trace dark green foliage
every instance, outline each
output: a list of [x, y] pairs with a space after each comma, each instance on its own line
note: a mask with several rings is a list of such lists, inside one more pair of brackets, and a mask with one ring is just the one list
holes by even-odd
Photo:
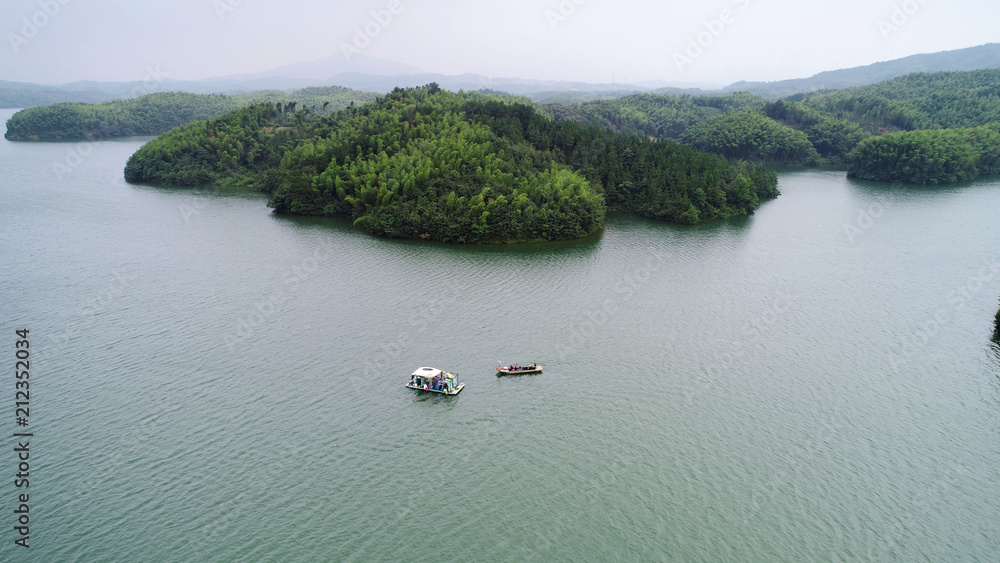
[[559, 161], [579, 170], [594, 183], [603, 186], [607, 205], [613, 209], [628, 210], [648, 217], [689, 224], [751, 213], [758, 207], [761, 200], [778, 196], [776, 175], [760, 166], [744, 163], [732, 163], [715, 155], [704, 153], [670, 141], [656, 141], [633, 135], [613, 134], [602, 128], [570, 121], [552, 121], [524, 106], [504, 106], [495, 102], [485, 102], [465, 106], [470, 118], [486, 124], [508, 141], [526, 140], [534, 148], [555, 156]]
[[15, 141], [31, 141], [72, 140], [91, 138], [95, 139], [139, 135], [152, 135], [197, 119], [205, 119], [228, 112], [238, 106], [235, 98], [219, 95], [203, 95], [172, 92], [151, 94], [139, 98], [95, 104], [77, 103], [65, 103], [27, 109], [17, 112], [8, 120], [5, 138]]
[[681, 139], [684, 143], [697, 149], [715, 153], [730, 158], [782, 164], [817, 163], [820, 157], [807, 136], [803, 133], [785, 126], [755, 110], [744, 110], [725, 114], [704, 121], [687, 130]]
[[111, 138], [138, 135], [156, 135], [185, 124], [221, 115], [256, 102], [283, 102], [294, 98], [311, 112], [343, 109], [353, 102], [372, 101], [376, 95], [338, 87], [316, 87], [302, 89], [290, 94], [278, 91], [265, 91], [242, 95], [208, 95], [174, 92], [150, 94], [136, 98], [106, 102], [101, 104], [65, 103], [26, 109], [16, 113], [8, 120], [5, 138], [14, 141], [50, 141]]
[[128, 181], [175, 184], [252, 183], [274, 192], [270, 204], [280, 213], [349, 217], [367, 231], [384, 236], [463, 242], [505, 242], [578, 238], [599, 229], [603, 223], [605, 205], [684, 223], [752, 213], [762, 199], [777, 196], [776, 175], [756, 165], [735, 163], [673, 143], [611, 133], [605, 129], [569, 121], [554, 121], [518, 99], [451, 93], [424, 88], [398, 89], [374, 103], [323, 117], [305, 118], [288, 106], [256, 105], [215, 119], [178, 128], [142, 147], [128, 162], [125, 173]]
[[779, 101], [765, 105], [763, 111], [767, 116], [781, 123], [804, 133], [819, 155], [830, 163], [839, 164], [847, 161], [851, 152], [860, 142], [869, 136], [860, 126], [852, 122], [832, 117], [800, 102]]
[[933, 185], [959, 182], [973, 179], [980, 175], [1000, 173], [1000, 144], [995, 123], [1000, 122], [1000, 70], [980, 70], [967, 72], [913, 74], [870, 86], [803, 97], [803, 104], [822, 113], [856, 122], [866, 130], [883, 136], [862, 141], [851, 154], [850, 177], [880, 181], [895, 181]]
[[167, 134], [151, 141], [130, 157], [125, 168], [125, 179], [130, 182], [146, 182], [159, 184], [196, 186], [209, 184], [232, 185], [253, 184], [266, 191], [277, 187], [278, 181], [274, 172], [280, 163], [285, 150], [292, 148], [307, 131], [304, 127], [296, 123], [298, 115], [285, 113], [283, 103], [256, 105], [236, 110], [223, 117], [192, 123], [172, 130]]
[[723, 96], [702, 97], [638, 94], [615, 99], [581, 104], [573, 106], [547, 105], [544, 109], [557, 120], [571, 120], [607, 128], [617, 132], [653, 137], [659, 139], [679, 139], [688, 128], [709, 118], [727, 112], [750, 108], [758, 108], [764, 105], [764, 99], [745, 93], [737, 93]]
[[973, 127], [1000, 121], [1000, 69], [962, 72], [916, 73], [873, 85], [830, 92], [823, 92], [803, 97], [805, 104], [831, 116], [855, 122], [871, 133], [878, 134], [889, 131]]
[[322, 125], [322, 134], [305, 140], [284, 156], [279, 170], [287, 180], [275, 193], [270, 204], [281, 213], [353, 217], [357, 225], [374, 234], [405, 238], [425, 238], [454, 242], [506, 242], [579, 238], [595, 231], [603, 225], [604, 201], [583, 176], [525, 146], [502, 142], [487, 126], [465, 119], [460, 112], [464, 99], [457, 95], [420, 89], [396, 90], [377, 103], [335, 117]]
[[[728, 157], [786, 164], [842, 163], [865, 134], [856, 124], [830, 117], [804, 105], [781, 102], [767, 105], [761, 97], [744, 92], [720, 96], [671, 96], [644, 94], [569, 107], [552, 105], [546, 106], [545, 110], [556, 119], [570, 120], [602, 126], [617, 132], [678, 140], [699, 149]], [[733, 138], [722, 139], [727, 133], [719, 129], [735, 124], [739, 130], [731, 133], [741, 137], [745, 145], [732, 146]], [[746, 110], [763, 112], [786, 127], [762, 119]], [[802, 144], [802, 137], [788, 129], [803, 131], [815, 151]], [[722, 115], [740, 112], [740, 117], [722, 118]]]
[[[904, 130], [974, 127], [1000, 121], [1000, 70], [974, 71], [908, 75], [877, 84], [845, 90], [800, 94], [770, 104], [754, 94], [745, 92], [713, 97], [684, 95], [674, 96], [643, 94], [570, 106], [546, 105], [545, 110], [558, 120], [571, 120], [605, 127], [615, 131], [651, 137], [676, 139], [696, 148], [729, 157], [785, 164], [846, 164], [857, 145], [869, 136]], [[789, 130], [801, 132], [814, 150], [809, 150], [802, 142], [803, 138]]]
[[970, 180], [980, 175], [1000, 173], [1000, 126], [993, 125], [976, 128], [935, 130], [924, 130], [893, 133], [865, 140], [854, 150], [849, 177], [886, 182], [894, 181], [928, 185], [947, 184]]
[[993, 338], [996, 341], [1000, 342], [1000, 310], [998, 310], [995, 319], [995, 328]]

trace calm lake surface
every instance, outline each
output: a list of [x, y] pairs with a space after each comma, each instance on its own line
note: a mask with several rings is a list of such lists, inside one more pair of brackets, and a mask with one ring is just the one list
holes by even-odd
[[[781, 172], [779, 196], [750, 217], [687, 228], [613, 214], [603, 233], [578, 242], [498, 247], [470, 247], [372, 238], [342, 221], [275, 216], [262, 195], [235, 190], [168, 189], [125, 184], [123, 163], [145, 138], [89, 144], [0, 142], [0, 344], [8, 364], [14, 364], [16, 329], [30, 328], [30, 550], [15, 546], [15, 439], [7, 438], [0, 461], [0, 561], [989, 561], [1000, 550], [1000, 352], [990, 340], [1000, 287], [1000, 181], [930, 189], [848, 181], [842, 171]], [[410, 372], [425, 364], [457, 372], [468, 385], [458, 397], [428, 396], [403, 387]], [[13, 376], [3, 376], [1, 432], [16, 433]], [[543, 375], [496, 378], [496, 361], [543, 364]]]

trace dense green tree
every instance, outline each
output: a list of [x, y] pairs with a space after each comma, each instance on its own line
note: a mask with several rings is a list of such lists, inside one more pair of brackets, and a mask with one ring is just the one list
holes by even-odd
[[659, 139], [678, 140], [688, 128], [709, 118], [727, 112], [764, 106], [764, 99], [745, 93], [737, 93], [732, 95], [705, 97], [656, 95], [652, 94], [636, 94], [616, 99], [582, 103], [570, 107], [554, 104], [545, 105], [545, 110], [556, 119], [571, 120], [607, 128], [617, 132], [647, 136]]
[[873, 134], [903, 130], [955, 128], [974, 127], [1000, 121], [1000, 69], [961, 72], [915, 73], [869, 86], [798, 96], [805, 104], [831, 116], [855, 122]]
[[995, 319], [995, 328], [993, 337], [995, 341], [1000, 341], [1000, 310], [998, 310]]
[[776, 176], [757, 165], [735, 163], [667, 141], [658, 142], [570, 121], [555, 121], [518, 98], [432, 91], [431, 87], [396, 90], [373, 103], [324, 116], [290, 118], [271, 105], [259, 105], [181, 127], [145, 145], [129, 159], [125, 172], [128, 181], [173, 184], [235, 183], [251, 184], [272, 192], [271, 206], [281, 213], [350, 217], [363, 229], [379, 235], [459, 242], [503, 242], [578, 238], [601, 227], [606, 205], [653, 217], [687, 223], [754, 212], [761, 199], [776, 196]]
[[241, 95], [207, 95], [175, 92], [155, 93], [131, 99], [112, 101], [100, 104], [66, 103], [30, 108], [15, 113], [7, 122], [6, 139], [16, 141], [51, 141], [111, 138], [138, 135], [156, 135], [185, 124], [225, 114], [234, 109], [255, 103], [270, 102], [280, 104], [289, 99], [299, 100], [304, 104], [324, 102], [324, 109], [331, 104], [334, 109], [341, 109], [356, 101], [373, 101], [375, 94], [336, 87], [314, 87], [302, 89], [290, 94], [279, 91], [264, 91]]
[[[642, 94], [582, 103], [570, 106], [546, 105], [545, 110], [556, 119], [578, 121], [630, 134], [679, 140], [697, 148], [733, 158], [746, 158], [786, 164], [846, 164], [859, 143], [868, 137], [900, 130], [970, 128], [1000, 121], [1000, 70], [980, 70], [966, 72], [918, 73], [863, 87], [795, 95], [769, 104], [756, 95], [745, 92], [713, 97], [706, 96]], [[799, 138], [787, 130], [801, 131], [816, 152], [805, 149]], [[755, 110], [785, 126], [779, 127], [760, 119], [746, 110]]]
[[998, 310], [995, 319], [995, 328], [993, 337], [994, 341], [1000, 342], [1000, 310]]
[[859, 144], [852, 155], [852, 165], [848, 176], [855, 178], [887, 182], [894, 181], [927, 185], [946, 184], [970, 180], [982, 174], [1000, 174], [1000, 126], [992, 125], [976, 128], [910, 131], [893, 133], [871, 138]]
[[726, 157], [781, 164], [816, 163], [821, 158], [807, 136], [803, 133], [785, 126], [755, 110], [744, 110], [721, 115], [702, 122], [687, 130], [681, 140], [693, 148], [722, 155]]
[[[852, 177], [936, 184], [967, 180], [983, 174], [1000, 174], [1000, 159], [994, 139], [996, 127], [983, 127], [1000, 121], [1000, 69], [959, 72], [917, 73], [858, 88], [796, 95], [770, 103], [748, 92], [716, 97], [638, 95], [566, 106], [547, 105], [544, 109], [556, 119], [593, 124], [624, 133], [661, 138], [674, 138], [695, 148], [733, 158], [780, 164], [850, 164]], [[922, 134], [889, 136], [880, 142], [869, 137], [900, 131], [934, 131]]]
[[763, 110], [765, 115], [789, 127], [803, 132], [821, 157], [830, 163], [839, 164], [847, 161], [852, 150], [863, 140], [869, 136], [858, 124], [829, 116], [803, 103], [780, 100], [766, 105]]
[[[631, 211], [649, 217], [687, 223], [752, 213], [762, 199], [777, 196], [776, 175], [760, 166], [733, 162], [669, 141], [657, 141], [633, 135], [613, 134], [602, 128], [570, 121], [552, 121], [524, 106], [504, 106], [494, 101], [466, 107], [472, 118], [488, 124], [506, 138], [516, 140], [525, 139], [535, 148], [559, 155], [560, 160], [581, 171], [594, 182], [604, 187], [606, 200], [611, 208]], [[700, 197], [708, 192], [714, 197]]]

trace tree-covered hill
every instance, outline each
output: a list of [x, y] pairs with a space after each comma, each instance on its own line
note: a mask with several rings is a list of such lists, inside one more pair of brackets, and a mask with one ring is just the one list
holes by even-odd
[[750, 93], [737, 93], [720, 96], [703, 97], [642, 94], [572, 106], [545, 105], [545, 110], [556, 119], [576, 121], [604, 127], [620, 132], [674, 140], [727, 157], [774, 164], [800, 164], [842, 163], [864, 134], [857, 126], [845, 120], [831, 117], [811, 108], [782, 102], [767, 104], [764, 99]]
[[806, 134], [783, 125], [755, 110], [744, 110], [716, 116], [701, 122], [688, 129], [682, 136], [682, 142], [696, 149], [715, 153], [730, 158], [735, 158], [782, 164], [816, 163], [821, 159]]
[[658, 142], [632, 135], [618, 135], [600, 127], [550, 119], [529, 103], [481, 95], [448, 93], [431, 86], [396, 90], [376, 102], [321, 117], [274, 105], [257, 105], [178, 128], [143, 146], [128, 162], [125, 171], [127, 181], [166, 184], [252, 184], [272, 193], [270, 205], [279, 213], [349, 217], [368, 232], [385, 236], [474, 243], [569, 239], [583, 236], [602, 227], [606, 206], [685, 224], [754, 212], [763, 198], [777, 196], [776, 176], [757, 165], [734, 162], [667, 141]]
[[[870, 150], [854, 151], [869, 137], [900, 131], [967, 129], [1000, 122], [1000, 69], [959, 72], [917, 73], [862, 87], [798, 95], [768, 103], [762, 98], [746, 92], [712, 97], [638, 95], [571, 106], [544, 106], [554, 118], [592, 124], [627, 133], [678, 140], [693, 147], [728, 157], [775, 164], [850, 164], [855, 155], [865, 155], [866, 163], [857, 163], [856, 172], [860, 177], [906, 178], [914, 181], [918, 176], [896, 173], [885, 159], [872, 160]], [[963, 166], [954, 175], [938, 170], [920, 181], [943, 182], [949, 177], [963, 178], [992, 169], [982, 158], [973, 167]], [[952, 136], [945, 134], [913, 136], [924, 149], [934, 142], [948, 143]], [[939, 146], [944, 155], [965, 143]], [[890, 167], [877, 174], [873, 170], [876, 161]], [[811, 145], [811, 149], [803, 145], [803, 138]], [[868, 147], [884, 146], [876, 142]]]
[[770, 82], [738, 82], [726, 87], [726, 91], [750, 92], [772, 100], [804, 93], [859, 87], [886, 81], [898, 77], [916, 73], [950, 72], [1000, 68], [1000, 43], [991, 43], [973, 47], [936, 53], [914, 55], [899, 59], [881, 62], [859, 67], [822, 72], [809, 78], [795, 79]]
[[160, 133], [182, 124], [198, 119], [205, 119], [226, 113], [239, 106], [239, 101], [234, 97], [219, 95], [204, 95], [173, 92], [149, 94], [138, 98], [94, 104], [82, 103], [63, 103], [26, 109], [16, 113], [8, 120], [5, 138], [14, 141], [53, 141], [109, 138], [136, 135], [151, 135]]
[[556, 119], [569, 120], [605, 127], [617, 132], [647, 136], [659, 139], [679, 140], [688, 128], [707, 119], [727, 112], [764, 107], [764, 99], [749, 94], [739, 93], [716, 97], [673, 96], [653, 94], [637, 94], [619, 98], [566, 106], [548, 103], [543, 109]]
[[[767, 104], [763, 109], [764, 114], [785, 126], [804, 133], [820, 158], [831, 164], [842, 164], [849, 160], [850, 154], [859, 143], [869, 136], [859, 125], [841, 118], [836, 118], [808, 106], [800, 102], [788, 102], [780, 100], [776, 102]], [[807, 160], [813, 155], [806, 155]]]
[[854, 150], [849, 177], [886, 182], [898, 181], [908, 183], [928, 185], [947, 184], [971, 180], [981, 175], [1000, 174], [1000, 125], [995, 124], [976, 128], [969, 128], [897, 132], [867, 139]]
[[854, 122], [872, 134], [906, 130], [975, 127], [1000, 121], [1000, 69], [960, 72], [916, 73], [873, 85], [790, 98], [799, 101], [829, 116]]
[[82, 103], [63, 103], [26, 109], [16, 113], [8, 120], [5, 138], [14, 141], [54, 141], [111, 138], [138, 135], [156, 135], [193, 121], [215, 117], [252, 103], [293, 101], [317, 111], [331, 111], [345, 108], [354, 103], [365, 103], [375, 99], [376, 94], [337, 87], [315, 87], [298, 90], [290, 94], [275, 90], [238, 95], [194, 94], [177, 92], [155, 93], [135, 98], [94, 104]]

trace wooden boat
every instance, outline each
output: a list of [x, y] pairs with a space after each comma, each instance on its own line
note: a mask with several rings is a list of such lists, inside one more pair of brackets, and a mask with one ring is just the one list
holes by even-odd
[[464, 388], [465, 384], [459, 382], [458, 374], [454, 374], [430, 367], [421, 367], [411, 374], [411, 378], [406, 387], [423, 391], [443, 394], [448, 395], [456, 395]]
[[515, 375], [534, 374], [542, 372], [542, 366], [534, 363], [524, 366], [517, 364], [513, 364], [506, 366], [501, 365], [498, 361], [497, 372], [497, 376], [508, 375]]

